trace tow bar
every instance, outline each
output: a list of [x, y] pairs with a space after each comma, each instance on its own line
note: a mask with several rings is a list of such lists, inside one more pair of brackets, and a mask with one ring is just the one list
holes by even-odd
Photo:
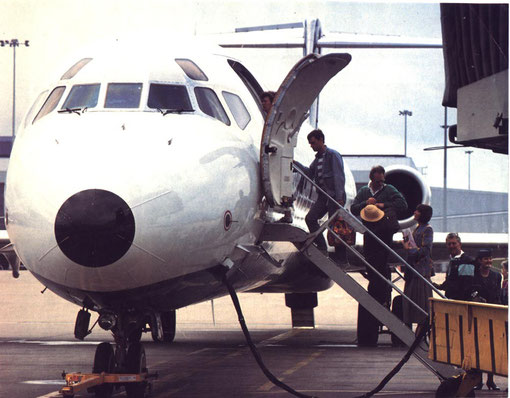
[[149, 373], [145, 372], [137, 374], [117, 374], [101, 372], [103, 373], [83, 373], [79, 372], [71, 373], [67, 373], [64, 371], [61, 376], [65, 379], [65, 386], [61, 388], [59, 392], [64, 397], [73, 397], [76, 393], [102, 385], [107, 384], [112, 384], [125, 385], [131, 383], [145, 383], [150, 393], [152, 389], [152, 380], [157, 379], [159, 373]]

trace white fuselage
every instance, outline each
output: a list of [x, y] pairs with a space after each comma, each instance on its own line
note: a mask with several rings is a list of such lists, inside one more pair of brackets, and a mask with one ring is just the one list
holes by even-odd
[[[243, 261], [249, 254], [239, 248], [256, 245], [264, 220], [260, 218], [263, 205], [259, 169], [259, 142], [264, 122], [258, 103], [224, 57], [186, 48], [155, 55], [149, 52], [133, 56], [131, 51], [111, 52], [94, 57], [72, 78], [59, 81], [38, 99], [20, 127], [12, 152], [7, 178], [6, 205], [8, 234], [23, 264], [45, 284], [67, 299], [83, 304], [85, 295], [115, 294], [123, 291], [134, 292], [181, 279], [180, 288], [190, 289], [194, 275], [198, 275], [230, 259], [245, 277], [238, 279], [236, 287], [242, 289], [260, 286], [270, 280], [271, 274], [281, 274], [282, 269], [255, 261]], [[189, 97], [192, 111], [163, 113], [164, 109], [149, 107], [151, 84], [182, 86]], [[109, 86], [115, 84], [139, 83], [139, 105], [134, 108], [108, 107]], [[96, 105], [65, 110], [65, 101], [74, 86], [99, 85]], [[196, 87], [213, 90], [229, 121], [208, 114], [218, 103], [200, 104]], [[207, 76], [207, 80], [195, 80], [186, 75], [174, 59], [191, 59]], [[241, 99], [250, 118], [246, 126], [246, 114], [239, 125], [235, 109], [226, 100], [225, 91]], [[188, 298], [175, 306], [202, 300], [217, 293], [201, 291], [203, 287], [197, 282], [195, 298], [187, 289]], [[48, 106], [47, 98], [57, 88], [63, 92], [52, 109], [41, 118], [39, 110]], [[348, 183], [354, 185], [351, 173], [346, 172]], [[297, 222], [303, 221], [297, 209]], [[93, 300], [98, 308], [102, 299]], [[83, 106], [91, 99], [85, 97]]]

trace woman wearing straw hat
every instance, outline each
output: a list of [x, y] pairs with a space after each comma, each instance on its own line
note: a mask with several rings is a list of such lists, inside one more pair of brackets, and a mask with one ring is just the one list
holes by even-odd
[[[417, 228], [413, 231], [414, 245], [409, 241], [404, 241], [403, 245], [408, 254], [408, 263], [426, 279], [430, 282], [431, 275], [433, 268], [432, 252], [433, 236], [433, 229], [428, 223], [432, 216], [433, 211], [430, 206], [423, 204], [419, 204], [414, 213], [414, 217], [418, 224]], [[405, 277], [404, 294], [425, 311], [429, 313], [429, 297], [432, 297], [432, 287], [414, 274], [411, 270], [406, 270]], [[403, 322], [410, 326], [413, 323], [417, 323], [416, 334], [420, 332], [421, 324], [427, 317], [406, 300], [403, 300]]]

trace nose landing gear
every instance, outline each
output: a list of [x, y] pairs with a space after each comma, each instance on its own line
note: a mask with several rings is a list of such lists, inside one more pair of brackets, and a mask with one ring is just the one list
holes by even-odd
[[133, 332], [139, 329], [138, 322], [133, 322], [133, 314], [126, 313], [117, 316], [115, 325], [111, 330], [115, 340], [115, 350], [109, 342], [100, 343], [96, 349], [93, 366], [91, 374], [75, 373], [63, 374], [66, 384], [59, 392], [65, 397], [72, 397], [77, 393], [85, 389], [89, 392], [93, 392], [96, 397], [105, 398], [111, 397], [114, 389], [124, 386], [128, 398], [145, 398], [146, 392], [152, 389], [151, 380], [157, 378], [157, 374], [149, 374], [147, 367], [145, 351], [138, 339], [133, 339]]

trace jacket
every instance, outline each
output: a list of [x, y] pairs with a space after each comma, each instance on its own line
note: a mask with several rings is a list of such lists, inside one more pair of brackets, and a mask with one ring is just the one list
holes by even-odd
[[445, 296], [450, 299], [461, 300], [470, 300], [471, 287], [473, 283], [475, 267], [475, 260], [470, 256], [463, 252], [461, 255], [450, 259], [449, 265], [447, 271], [445, 280], [438, 288], [445, 291]]
[[[336, 151], [327, 147], [324, 154], [323, 169], [323, 174], [324, 186], [320, 186], [329, 195], [335, 199], [336, 201], [345, 203], [346, 199], [345, 186], [345, 176], [343, 159], [341, 155]], [[320, 155], [321, 154], [317, 153], [313, 162], [307, 167], [296, 161], [295, 162], [306, 174], [311, 179], [318, 183], [317, 166], [317, 162]]]
[[408, 206], [406, 201], [402, 194], [391, 184], [385, 184], [384, 187], [373, 196], [368, 185], [362, 187], [356, 196], [351, 207], [352, 214], [359, 216], [361, 211], [367, 204], [367, 200], [372, 197], [375, 197], [378, 203], [383, 203], [384, 205], [383, 211], [387, 211], [388, 208], [393, 208], [397, 216], [402, 215], [407, 210]]

